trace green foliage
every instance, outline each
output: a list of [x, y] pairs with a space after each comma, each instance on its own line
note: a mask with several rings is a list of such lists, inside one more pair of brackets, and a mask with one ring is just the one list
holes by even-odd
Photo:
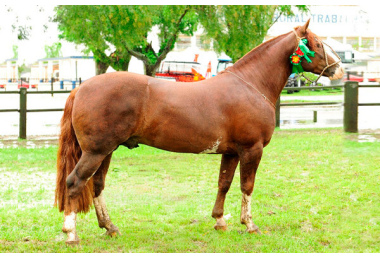
[[18, 74], [21, 75], [21, 73], [27, 71], [28, 69], [28, 68], [25, 64], [21, 64], [23, 65], [18, 66]]
[[[205, 29], [206, 37], [214, 40], [214, 50], [219, 53], [224, 52], [235, 62], [252, 49], [262, 43], [269, 29], [275, 21], [273, 20], [275, 12], [287, 15], [294, 15], [290, 5], [277, 6], [271, 5], [239, 5], [225, 6], [202, 6], [197, 8], [199, 16], [200, 22]], [[302, 11], [308, 11], [307, 6], [295, 6]]]
[[104, 73], [110, 65], [116, 70], [126, 70], [130, 60], [130, 56], [127, 52], [122, 50], [122, 46], [113, 44], [106, 36], [107, 32], [106, 27], [108, 19], [107, 6], [93, 6], [89, 5], [81, 6], [76, 5], [72, 6], [66, 6], [59, 6], [55, 8], [56, 13], [54, 19], [54, 21], [58, 23], [58, 28], [62, 34], [58, 35], [60, 39], [64, 39], [75, 44], [83, 44], [85, 47], [84, 53], [88, 55], [91, 51], [97, 64], [97, 74]]
[[[58, 27], [61, 32], [60, 38], [79, 44], [85, 44], [88, 54], [91, 50], [95, 57], [96, 61], [111, 65], [114, 69], [118, 70], [130, 60], [131, 54], [144, 62], [147, 74], [154, 75], [155, 71], [168, 52], [172, 50], [179, 33], [192, 35], [196, 29], [198, 21], [196, 13], [189, 6], [158, 6], [146, 5], [126, 6], [108, 5], [106, 6], [58, 6], [56, 9], [56, 15], [54, 20], [58, 23]], [[148, 35], [156, 25], [159, 30], [159, 37], [160, 43], [159, 50], [154, 50], [151, 42], [148, 41]], [[106, 53], [113, 53], [107, 56]]]
[[51, 46], [47, 45], [45, 45], [45, 51], [46, 55], [45, 58], [49, 58], [60, 57], [62, 56], [61, 48], [62, 46], [60, 42], [56, 42], [58, 43], [53, 43]]
[[18, 45], [14, 45], [12, 46], [13, 52], [14, 56], [13, 54], [13, 59], [17, 59], [18, 57]]
[[[143, 61], [145, 68], [146, 75], [154, 75], [156, 70], [161, 62], [173, 48], [179, 33], [189, 35], [193, 34], [197, 27], [198, 21], [197, 16], [192, 7], [186, 6], [109, 6], [109, 26], [108, 37], [113, 43], [117, 42], [126, 48], [130, 54]], [[148, 41], [148, 35], [155, 26], [159, 31], [158, 35], [159, 39], [159, 50], [154, 50], [152, 43]]]

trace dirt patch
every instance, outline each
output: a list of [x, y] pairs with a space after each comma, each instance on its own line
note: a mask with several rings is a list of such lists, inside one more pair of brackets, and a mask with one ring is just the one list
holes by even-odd
[[1, 136], [0, 139], [0, 148], [16, 148], [20, 147], [29, 149], [38, 148], [44, 148], [58, 145], [58, 137], [56, 136], [34, 136], [30, 137], [29, 136], [27, 140], [18, 139], [17, 137], [13, 136]]
[[380, 129], [376, 130], [362, 130], [357, 134], [348, 134], [345, 136], [346, 140], [355, 141], [360, 143], [363, 142], [380, 142]]

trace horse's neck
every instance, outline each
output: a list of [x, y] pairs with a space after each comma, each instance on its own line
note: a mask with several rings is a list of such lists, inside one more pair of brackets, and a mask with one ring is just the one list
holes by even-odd
[[276, 102], [287, 81], [287, 80], [291, 73], [291, 68], [289, 60], [290, 55], [293, 53], [296, 47], [297, 43], [294, 33], [289, 33], [280, 36], [270, 41], [266, 42], [254, 49], [237, 62], [230, 69], [248, 82], [256, 87], [274, 103]]

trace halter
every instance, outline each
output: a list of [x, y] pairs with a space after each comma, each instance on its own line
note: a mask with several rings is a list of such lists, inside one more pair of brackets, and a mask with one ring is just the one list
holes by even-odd
[[[313, 81], [306, 77], [303, 72], [301, 74], [303, 77], [311, 83], [316, 83], [320, 78], [325, 71], [327, 69], [341, 62], [341, 58], [339, 56], [329, 45], [322, 41], [322, 46], [325, 58], [326, 65], [316, 80]], [[327, 53], [325, 50], [324, 44], [325, 45], [327, 45], [333, 53], [334, 54], [335, 54], [338, 59], [338, 60], [331, 64], [328, 63], [328, 58]], [[292, 30], [295, 35], [297, 40], [297, 44], [296, 48], [294, 52], [296, 51], [299, 45], [299, 42], [303, 39], [305, 39], [305, 37], [299, 37], [297, 33], [293, 27], [293, 30]]]

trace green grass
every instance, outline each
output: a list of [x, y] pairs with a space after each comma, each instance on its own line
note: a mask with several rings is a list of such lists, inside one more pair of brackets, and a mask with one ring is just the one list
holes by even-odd
[[336, 100], [307, 100], [297, 99], [293, 99], [291, 100], [282, 100], [281, 102], [282, 104], [293, 103], [308, 103], [325, 102], [339, 102]]
[[291, 94], [288, 94], [286, 88], [283, 88], [285, 89], [281, 92], [281, 96], [340, 96], [344, 94], [343, 90], [342, 88], [330, 89], [332, 88], [326, 89], [317, 89], [313, 90], [303, 89], [298, 92], [295, 92]]
[[231, 214], [226, 232], [213, 230], [214, 220], [211, 213], [216, 196], [220, 155], [200, 155], [171, 153], [144, 146], [131, 150], [121, 147], [114, 154], [104, 192], [111, 218], [123, 234], [116, 238], [105, 237], [105, 231], [98, 228], [94, 208], [89, 214], [79, 215], [77, 229], [81, 242], [79, 247], [67, 247], [64, 242], [66, 238], [62, 232], [63, 217], [53, 205], [55, 183], [55, 163], [57, 147], [28, 149], [24, 148], [0, 149], [0, 252], [222, 252], [380, 252], [380, 197], [379, 193], [380, 173], [379, 155], [380, 151], [380, 142], [362, 143], [354, 141], [358, 135], [343, 133], [341, 129], [326, 129], [322, 130], [276, 130], [270, 144], [265, 148], [255, 185], [252, 202], [252, 213], [254, 221], [261, 229], [262, 235], [251, 235], [244, 232], [245, 228], [240, 222], [241, 195], [238, 169], [225, 204], [225, 214]]

